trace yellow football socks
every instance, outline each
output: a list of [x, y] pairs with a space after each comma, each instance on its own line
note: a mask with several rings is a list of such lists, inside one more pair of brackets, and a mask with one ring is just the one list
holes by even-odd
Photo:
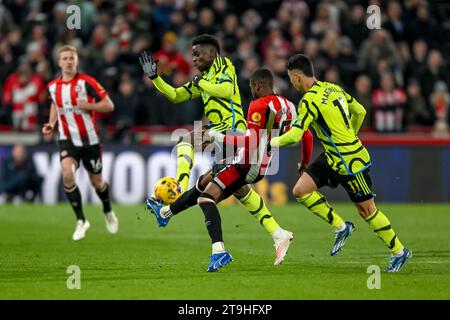
[[260, 195], [251, 188], [247, 195], [240, 199], [240, 201], [247, 209], [261, 224], [265, 229], [265, 230], [271, 234], [280, 227], [271, 215], [264, 202]]
[[315, 214], [327, 222], [335, 228], [341, 227], [344, 221], [336, 212], [330, 205], [322, 194], [316, 191], [311, 193], [303, 196], [296, 200], [304, 205]]
[[177, 145], [177, 179], [180, 183], [184, 191], [188, 190], [189, 186], [189, 182], [190, 172], [192, 168], [194, 159], [194, 149], [192, 144], [186, 142], [182, 142]]
[[381, 211], [377, 209], [377, 210], [368, 217], [365, 220], [374, 231], [377, 235], [388, 247], [392, 253], [399, 253], [404, 249], [403, 245], [397, 237], [388, 219]]

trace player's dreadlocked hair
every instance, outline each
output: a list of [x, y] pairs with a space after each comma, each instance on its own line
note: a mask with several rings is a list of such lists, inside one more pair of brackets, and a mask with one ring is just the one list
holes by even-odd
[[314, 71], [312, 62], [308, 56], [301, 54], [295, 54], [288, 59], [287, 64], [287, 68], [288, 70], [292, 70], [294, 69], [300, 71], [309, 77], [313, 77], [314, 75]]
[[218, 55], [220, 52], [220, 47], [219, 42], [216, 37], [213, 36], [208, 34], [203, 34], [196, 37], [192, 40], [192, 46], [204, 44], [208, 44], [213, 46], [216, 48]]
[[274, 85], [273, 84], [273, 75], [271, 71], [269, 69], [265, 68], [259, 68], [251, 75], [250, 80], [252, 83], [263, 82], [267, 83], [270, 86]]

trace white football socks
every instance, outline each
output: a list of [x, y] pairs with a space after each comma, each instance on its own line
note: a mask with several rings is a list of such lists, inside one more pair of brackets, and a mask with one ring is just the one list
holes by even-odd
[[224, 242], [216, 242], [212, 244], [212, 252], [213, 254], [217, 253], [221, 253], [225, 252]]

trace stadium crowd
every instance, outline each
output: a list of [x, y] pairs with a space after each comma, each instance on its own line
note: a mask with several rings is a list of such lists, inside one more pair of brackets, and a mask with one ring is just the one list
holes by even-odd
[[[144, 49], [150, 49], [159, 61], [158, 70], [168, 82], [181, 86], [197, 73], [191, 62], [191, 39], [196, 35], [206, 33], [215, 35], [221, 40], [223, 54], [231, 58], [236, 67], [244, 108], [248, 106], [251, 96], [248, 83], [252, 70], [265, 65], [275, 73], [275, 89], [296, 103], [300, 98], [290, 85], [286, 72], [286, 58], [296, 52], [305, 53], [312, 58], [319, 79], [340, 84], [368, 109], [368, 116], [364, 125], [380, 132], [401, 132], [410, 126], [434, 126], [438, 123], [446, 132], [449, 121], [450, 79], [444, 45], [446, 40], [438, 17], [424, 0], [389, 1], [311, 0], [258, 1], [254, 0], [228, 1], [222, 0], [204, 1], [200, 0], [44, 1], [4, 0], [0, 5], [0, 127], [21, 131], [40, 130], [40, 125], [48, 119], [49, 103], [45, 85], [57, 75], [55, 56], [57, 49], [64, 44], [72, 44], [79, 49], [81, 70], [95, 77], [109, 92], [116, 108], [112, 114], [98, 120], [105, 127], [115, 127], [114, 134], [108, 138], [118, 141], [132, 140], [129, 129], [137, 125], [176, 125], [190, 124], [202, 116], [201, 100], [173, 105], [162, 96], [143, 75], [137, 58]], [[382, 29], [368, 30], [366, 9], [369, 4], [379, 4], [382, 14]], [[67, 27], [67, 7], [72, 4], [78, 5], [81, 13], [81, 28], [72, 30]]]

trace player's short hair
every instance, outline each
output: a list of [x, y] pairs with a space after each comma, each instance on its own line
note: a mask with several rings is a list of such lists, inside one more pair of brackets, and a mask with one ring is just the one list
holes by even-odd
[[192, 41], [192, 46], [205, 44], [207, 45], [211, 45], [215, 47], [217, 51], [217, 53], [220, 53], [220, 46], [219, 42], [217, 38], [211, 35], [207, 34], [201, 34], [203, 35], [196, 36]]
[[309, 77], [313, 77], [314, 75], [314, 70], [313, 65], [311, 60], [308, 56], [301, 54], [295, 54], [288, 59], [287, 64], [287, 69], [290, 70], [297, 70], [305, 74], [305, 75]]
[[78, 55], [78, 52], [76, 47], [71, 45], [64, 45], [58, 49], [57, 52], [57, 58], [59, 59], [60, 56], [62, 52], [66, 52], [69, 51], [73, 52]]
[[253, 73], [250, 78], [250, 82], [252, 83], [259, 82], [265, 82], [269, 85], [272, 86], [273, 84], [273, 75], [271, 71], [269, 69], [265, 68], [260, 68], [253, 72]]

